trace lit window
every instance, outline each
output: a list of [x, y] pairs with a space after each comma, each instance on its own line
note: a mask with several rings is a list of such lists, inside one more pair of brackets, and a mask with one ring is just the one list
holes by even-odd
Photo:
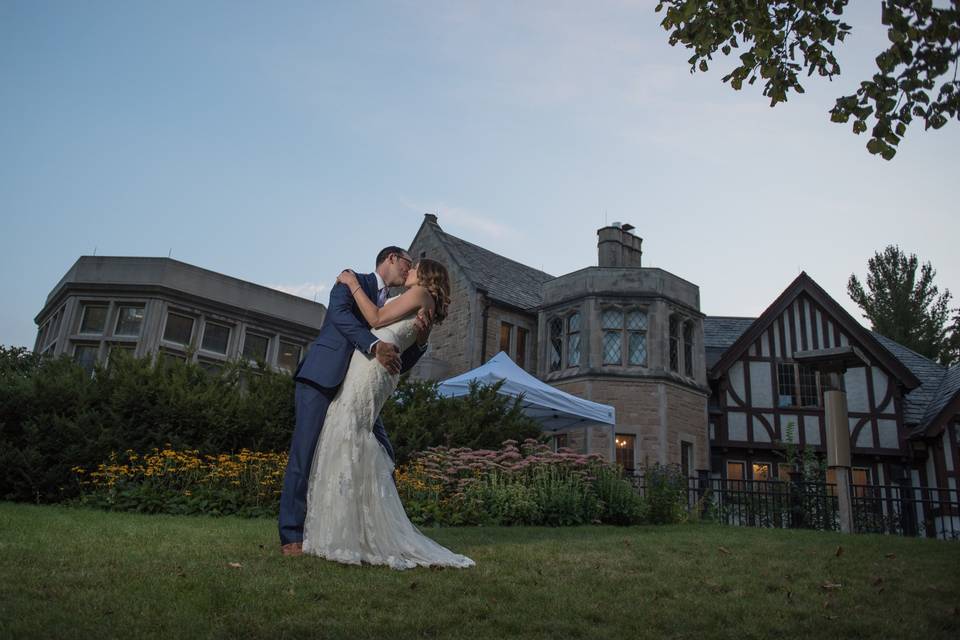
[[139, 336], [144, 318], [144, 307], [120, 306], [116, 327], [114, 334], [121, 336]]
[[84, 305], [83, 309], [79, 333], [83, 334], [103, 334], [106, 325], [107, 307], [100, 305]]
[[269, 337], [248, 332], [245, 336], [242, 353], [245, 358], [259, 362], [265, 362], [266, 360]]
[[194, 322], [193, 318], [169, 312], [163, 336], [164, 340], [178, 344], [185, 345], [189, 345], [191, 340]]
[[202, 344], [201, 345], [202, 349], [215, 353], [226, 354], [230, 335], [230, 327], [211, 322], [207, 322], [204, 327]]
[[634, 457], [636, 436], [631, 434], [616, 434], [615, 439], [616, 462], [626, 470], [631, 471], [634, 469]]
[[768, 463], [753, 463], [752, 466], [753, 480], [764, 481], [771, 480], [771, 465]]
[[581, 325], [581, 317], [579, 313], [572, 313], [567, 320], [567, 364], [569, 367], [580, 366], [581, 345], [580, 331]]
[[300, 360], [301, 347], [291, 343], [281, 341], [278, 357], [278, 366], [282, 369], [292, 373], [296, 368]]

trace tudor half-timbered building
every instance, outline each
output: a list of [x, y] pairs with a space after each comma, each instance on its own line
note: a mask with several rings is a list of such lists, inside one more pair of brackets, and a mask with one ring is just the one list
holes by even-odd
[[784, 452], [790, 443], [823, 454], [826, 437], [822, 391], [818, 374], [795, 361], [797, 351], [853, 345], [866, 356], [870, 364], [845, 373], [854, 484], [879, 485], [906, 479], [913, 487], [942, 487], [956, 494], [960, 464], [960, 365], [948, 369], [862, 326], [805, 273], [797, 277], [759, 318], [710, 317], [699, 310], [699, 287], [668, 272], [641, 266], [641, 241], [630, 226], [615, 224], [598, 230], [598, 266], [554, 277], [443, 232], [435, 215], [427, 214], [412, 244], [410, 254], [438, 259], [450, 267], [454, 290], [450, 317], [431, 339], [432, 349], [414, 375], [435, 379], [457, 375], [482, 364], [498, 351], [505, 351], [523, 367], [554, 386], [587, 399], [615, 405], [618, 419], [613, 452], [599, 431], [580, 430], [561, 435], [557, 444], [611, 456], [628, 468], [652, 461], [679, 464], [691, 477], [704, 470], [715, 478], [747, 481], [784, 478], [789, 470]]

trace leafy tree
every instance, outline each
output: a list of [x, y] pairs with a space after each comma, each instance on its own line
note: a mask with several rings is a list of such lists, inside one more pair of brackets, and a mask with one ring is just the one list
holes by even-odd
[[952, 329], [948, 326], [951, 310], [949, 306], [952, 295], [948, 289], [941, 294], [933, 282], [936, 272], [928, 261], [921, 266], [918, 274], [918, 259], [915, 254], [905, 255], [898, 246], [890, 245], [881, 253], [876, 253], [868, 262], [868, 271], [865, 289], [854, 273], [848, 281], [848, 294], [862, 309], [865, 317], [871, 322], [873, 330], [929, 358], [947, 365], [957, 361], [957, 348], [960, 335], [957, 330], [960, 321], [955, 317]]
[[[660, 0], [655, 11], [665, 11], [661, 26], [670, 33], [669, 44], [681, 44], [695, 52], [690, 58], [691, 72], [707, 71], [714, 54], [730, 55], [733, 50], [746, 49], [739, 57], [739, 64], [722, 78], [736, 90], [761, 78], [771, 106], [787, 101], [789, 91], [804, 92], [799, 75], [804, 71], [831, 79], [841, 72], [833, 50], [853, 29], [839, 18], [850, 0]], [[855, 94], [838, 98], [831, 112], [831, 120], [842, 124], [853, 118], [852, 131], [859, 135], [867, 130], [867, 120], [874, 122], [866, 149], [890, 161], [913, 118], [922, 118], [925, 129], [940, 129], [951, 118], [960, 119], [960, 84], [957, 80], [957, 64], [960, 57], [960, 0], [949, 0], [950, 7], [933, 7], [933, 0], [882, 0], [882, 23], [886, 25], [890, 46], [876, 57], [877, 71], [870, 80], [863, 81]]]
[[432, 446], [467, 447], [474, 449], [496, 449], [507, 439], [521, 440], [539, 437], [542, 432], [538, 424], [523, 413], [520, 400], [497, 394], [502, 383], [489, 386], [471, 383], [469, 395], [457, 398], [444, 398], [438, 391], [436, 382], [402, 380], [396, 392], [387, 402], [381, 414], [395, 451], [398, 464], [404, 464], [412, 454]]

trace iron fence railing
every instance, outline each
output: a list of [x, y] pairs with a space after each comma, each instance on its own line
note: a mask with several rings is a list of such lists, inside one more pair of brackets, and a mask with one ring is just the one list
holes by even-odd
[[[686, 493], [686, 508], [690, 511], [696, 510], [700, 518], [730, 525], [775, 528], [801, 528], [832, 531], [840, 531], [839, 503], [836, 484], [803, 480], [799, 474], [792, 474], [791, 480], [735, 480], [711, 478], [707, 472], [700, 472], [699, 476], [688, 479], [686, 488], [677, 487], [678, 494]], [[872, 533], [960, 540], [960, 500], [956, 489], [920, 487], [911, 486], [906, 478], [894, 485], [852, 485], [850, 489], [854, 531], [858, 533]], [[642, 473], [627, 473], [636, 488], [643, 495], [648, 490]]]

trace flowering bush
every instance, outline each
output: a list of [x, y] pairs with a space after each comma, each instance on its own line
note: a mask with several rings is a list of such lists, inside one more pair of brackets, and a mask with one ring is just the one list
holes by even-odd
[[607, 463], [598, 455], [583, 455], [562, 449], [557, 452], [531, 438], [520, 444], [513, 440], [505, 441], [499, 450], [476, 450], [461, 448], [434, 447], [414, 456], [409, 464], [398, 469], [397, 484], [409, 517], [418, 524], [459, 525], [464, 524], [511, 525], [530, 524], [558, 526], [600, 522], [632, 525], [642, 520], [643, 514], [642, 501], [618, 468]]
[[286, 453], [260, 453], [244, 449], [236, 454], [202, 455], [196, 450], [174, 450], [168, 448], [141, 455], [130, 450], [121, 455], [111, 454], [109, 461], [90, 471], [78, 466], [72, 469], [81, 487], [81, 503], [111, 510], [156, 513], [261, 516], [276, 515], [287, 457]]

